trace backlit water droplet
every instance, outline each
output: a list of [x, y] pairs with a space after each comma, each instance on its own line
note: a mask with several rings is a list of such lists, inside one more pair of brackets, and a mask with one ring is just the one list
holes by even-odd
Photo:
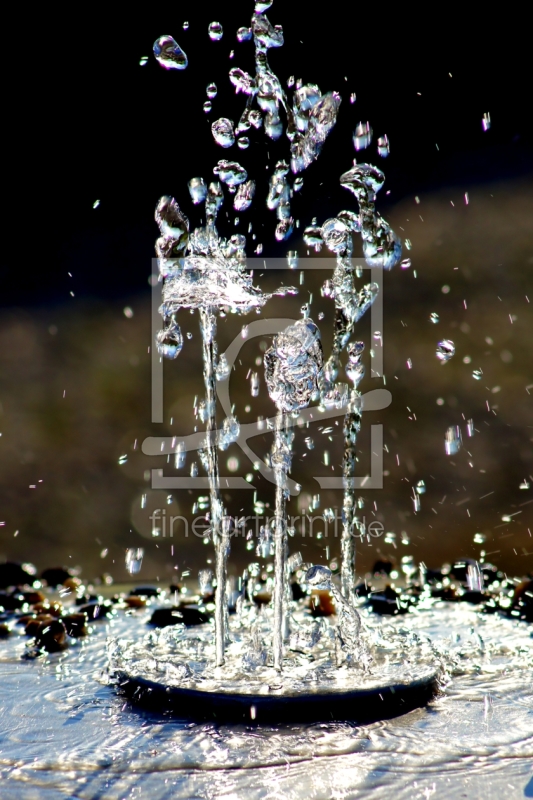
[[125, 561], [127, 571], [131, 574], [135, 574], [139, 573], [142, 565], [142, 561], [144, 556], [144, 548], [129, 548], [126, 550]]
[[211, 99], [215, 98], [217, 94], [217, 87], [215, 83], [209, 83], [206, 89], [206, 93], [208, 98]]
[[447, 455], [454, 455], [460, 451], [462, 444], [462, 438], [460, 428], [457, 426], [450, 426], [445, 433], [445, 451]]
[[436, 351], [436, 355], [439, 360], [443, 363], [447, 362], [454, 356], [455, 352], [455, 346], [452, 340], [445, 339], [438, 343]]
[[208, 29], [209, 38], [213, 41], [218, 41], [222, 39], [223, 35], [223, 26], [218, 22], [214, 21], [209, 24]]
[[161, 66], [167, 70], [174, 69], [182, 70], [186, 68], [188, 64], [188, 60], [186, 55], [177, 42], [170, 36], [166, 35], [161, 37], [154, 42], [153, 51], [156, 59]]
[[476, 380], [481, 380], [483, 376], [483, 372], [481, 368], [477, 369], [474, 369], [472, 373], [472, 377]]
[[226, 118], [220, 118], [212, 123], [211, 129], [213, 137], [216, 143], [222, 147], [225, 148], [231, 147], [235, 141], [234, 125], [232, 121]]
[[430, 321], [434, 324], [438, 324], [439, 322], [439, 317], [438, 313], [434, 312], [432, 312], [429, 317]]
[[251, 28], [245, 27], [240, 27], [238, 30], [236, 35], [239, 42], [247, 41], [252, 38], [252, 32]]
[[368, 122], [365, 123], [361, 122], [356, 126], [353, 137], [353, 141], [356, 152], [365, 149], [371, 142], [373, 134], [372, 128]]

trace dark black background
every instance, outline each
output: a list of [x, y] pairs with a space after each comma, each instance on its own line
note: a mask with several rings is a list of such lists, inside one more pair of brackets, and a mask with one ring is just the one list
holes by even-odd
[[[217, 3], [157, 4], [157, 8], [124, 6], [61, 13], [49, 8], [23, 17], [7, 32], [3, 50], [3, 101], [4, 111], [3, 181], [2, 304], [23, 306], [76, 302], [71, 298], [113, 298], [145, 291], [157, 231], [152, 212], [160, 194], [172, 193], [195, 221], [185, 182], [196, 174], [208, 178], [217, 159], [226, 155], [212, 141], [209, 124], [221, 115], [237, 119], [244, 104], [242, 95], [235, 98], [227, 74], [232, 65], [253, 71], [253, 44], [236, 42], [237, 27], [249, 24], [252, 4], [241, 0], [230, 5]], [[284, 25], [285, 47], [270, 52], [270, 64], [284, 82], [291, 74], [344, 96], [337, 126], [327, 142], [320, 160], [305, 173], [305, 187], [293, 209], [305, 224], [315, 212], [326, 216], [330, 196], [338, 210], [338, 176], [352, 164], [351, 133], [359, 120], [371, 121], [375, 141], [364, 157], [383, 167], [388, 178], [378, 206], [386, 217], [388, 204], [431, 188], [524, 175], [533, 170], [530, 99], [531, 69], [524, 19], [486, 11], [467, 18], [463, 10], [440, 4], [392, 12], [383, 6], [334, 2], [316, 6], [276, 1], [267, 13], [272, 23]], [[183, 72], [164, 72], [152, 57], [152, 44], [159, 35], [173, 34], [189, 56], [189, 68]], [[272, 160], [287, 154], [286, 137], [274, 145], [260, 132], [255, 136], [261, 147], [234, 154], [256, 178], [264, 168], [266, 150]], [[220, 89], [209, 117], [202, 113], [206, 85], [213, 79]], [[385, 162], [376, 155], [375, 138], [385, 133], [390, 137], [391, 155]], [[213, 18], [223, 23], [224, 38], [211, 43], [206, 28]], [[288, 246], [275, 246], [266, 220], [265, 252], [283, 256]], [[483, 112], [491, 113], [492, 129], [484, 134], [481, 124]], [[249, 219], [262, 212], [257, 201]], [[147, 66], [138, 65], [143, 54], [150, 57]], [[354, 106], [348, 101], [351, 91], [358, 96]], [[191, 25], [186, 32], [181, 28], [185, 18]]]

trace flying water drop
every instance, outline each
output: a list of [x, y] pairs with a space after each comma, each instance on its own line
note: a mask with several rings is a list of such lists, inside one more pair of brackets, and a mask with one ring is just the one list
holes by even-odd
[[139, 573], [141, 568], [144, 555], [144, 548], [129, 548], [126, 550], [125, 561], [127, 571], [131, 574], [135, 574]]
[[436, 351], [436, 356], [443, 364], [448, 362], [455, 354], [455, 346], [452, 340], [445, 339], [438, 343]]
[[204, 102], [203, 107], [203, 112], [207, 114], [211, 112], [212, 108], [212, 102], [209, 100], [208, 100]]
[[251, 28], [244, 27], [240, 27], [238, 30], [236, 35], [239, 42], [249, 41], [252, 37], [252, 32]]
[[430, 321], [434, 324], [438, 324], [440, 320], [438, 313], [434, 312], [432, 312], [429, 317]]
[[176, 359], [179, 355], [183, 346], [183, 337], [179, 326], [174, 317], [172, 317], [168, 327], [158, 332], [156, 338], [156, 344], [158, 353], [165, 358]]
[[182, 70], [186, 68], [188, 64], [187, 56], [172, 36], [163, 36], [156, 40], [153, 47], [153, 51], [156, 59], [161, 66], [167, 70], [174, 69]]
[[217, 144], [224, 148], [229, 148], [235, 143], [234, 122], [226, 118], [221, 118], [213, 122], [211, 127], [213, 138]]
[[189, 192], [192, 200], [194, 204], [198, 204], [204, 202], [206, 198], [207, 194], [207, 187], [205, 183], [203, 178], [197, 177], [190, 180], [188, 184]]
[[217, 93], [217, 87], [215, 83], [211, 83], [207, 85], [206, 92], [207, 96], [209, 99], [213, 99], [216, 97]]
[[361, 122], [356, 126], [353, 138], [354, 147], [357, 152], [368, 147], [372, 140], [373, 132], [369, 122], [365, 123]]
[[213, 41], [218, 41], [222, 39], [223, 35], [223, 26], [218, 22], [214, 21], [209, 24], [208, 29], [209, 38]]
[[455, 455], [461, 449], [462, 443], [462, 437], [460, 429], [458, 426], [452, 426], [447, 429], [445, 436], [445, 451], [447, 455]]
[[384, 137], [379, 137], [377, 143], [377, 147], [378, 155], [384, 158], [388, 156], [390, 152], [390, 144], [387, 135], [383, 136]]
[[256, 184], [252, 179], [240, 184], [237, 190], [234, 200], [234, 209], [237, 211], [243, 211], [249, 208], [252, 202], [255, 192]]
[[483, 376], [483, 372], [481, 368], [477, 369], [474, 369], [472, 373], [472, 377], [476, 380], [481, 380]]
[[237, 143], [239, 148], [243, 150], [248, 148], [250, 144], [250, 140], [248, 137], [244, 136], [240, 138], [239, 138]]

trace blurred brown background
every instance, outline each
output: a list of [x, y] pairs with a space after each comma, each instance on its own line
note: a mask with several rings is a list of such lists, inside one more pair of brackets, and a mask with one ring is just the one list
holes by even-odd
[[[388, 410], [365, 414], [360, 440], [359, 476], [369, 471], [369, 424], [383, 422], [386, 448], [384, 490], [362, 492], [368, 522], [375, 515], [396, 537], [396, 547], [377, 538], [358, 546], [360, 572], [368, 569], [379, 555], [398, 560], [408, 553], [432, 566], [463, 555], [477, 557], [483, 548], [492, 560], [513, 575], [533, 571], [533, 346], [532, 342], [533, 186], [530, 178], [418, 195], [393, 206], [387, 215], [394, 229], [412, 242], [412, 267], [385, 274], [384, 309], [384, 357], [386, 384], [394, 399]], [[182, 331], [191, 333], [177, 362], [165, 363], [165, 424], [150, 424], [150, 287], [146, 291], [111, 302], [87, 301], [37, 309], [5, 308], [0, 315], [0, 453], [1, 499], [0, 557], [35, 562], [40, 569], [57, 564], [81, 566], [87, 578], [108, 572], [117, 580], [126, 578], [124, 555], [126, 547], [144, 546], [146, 553], [140, 577], [164, 579], [203, 567], [212, 550], [178, 528], [173, 539], [153, 539], [148, 513], [156, 507], [192, 518], [192, 507], [200, 492], [150, 490], [150, 469], [161, 467], [168, 476], [178, 474], [166, 458], [149, 458], [140, 452], [145, 436], [192, 433], [194, 424], [193, 403], [202, 390], [200, 341], [197, 316], [181, 312]], [[302, 484], [302, 496], [291, 501], [292, 514], [320, 490], [311, 475], [317, 474], [326, 448], [337, 471], [342, 458], [341, 416], [329, 442], [316, 425], [296, 435], [293, 477]], [[231, 381], [231, 396], [241, 423], [274, 413], [256, 359], [262, 356], [261, 338], [245, 343]], [[261, 316], [298, 317], [300, 305], [313, 293], [311, 315], [326, 314], [320, 324], [327, 356], [331, 342], [332, 304], [319, 296], [326, 273], [311, 271], [297, 298], [274, 298]], [[334, 538], [310, 541], [297, 536], [290, 543], [307, 560], [333, 558], [340, 548]], [[234, 491], [225, 495], [229, 514], [252, 513], [252, 492]], [[219, 341], [222, 352], [252, 315], [220, 322]], [[444, 455], [444, 434], [450, 424], [462, 427], [463, 449], [455, 456]], [[220, 454], [222, 474], [228, 474], [228, 458], [239, 459], [238, 475], [249, 473], [252, 467], [237, 447]], [[434, 355], [438, 340], [453, 339], [457, 354], [443, 366]], [[238, 538], [231, 553], [237, 570], [253, 557]], [[248, 370], [257, 369], [262, 379], [259, 399], [250, 397]], [[418, 514], [413, 512], [413, 486], [422, 478], [427, 486]], [[272, 503], [272, 487], [260, 477], [255, 482], [259, 499]], [[341, 505], [340, 492], [321, 492], [321, 509]], [[269, 433], [249, 441], [261, 458], [271, 445]], [[285, 276], [269, 273], [259, 280], [264, 288], [274, 288]], [[369, 316], [359, 322], [359, 336], [370, 346]], [[383, 384], [367, 376], [360, 388], [366, 392]], [[475, 437], [466, 436], [466, 420], [474, 419]], [[304, 436], [313, 436], [315, 449], [307, 452]], [[487, 537], [484, 546], [473, 542], [475, 532]], [[473, 369], [483, 370], [482, 380], [473, 380]], [[432, 311], [441, 317], [437, 325], [428, 320]], [[184, 475], [197, 455], [188, 454]]]

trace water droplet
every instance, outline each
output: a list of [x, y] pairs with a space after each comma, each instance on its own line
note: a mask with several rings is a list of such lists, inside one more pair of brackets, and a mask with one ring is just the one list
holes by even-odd
[[209, 38], [213, 41], [218, 41], [222, 39], [223, 35], [223, 26], [218, 22], [214, 21], [209, 24], [208, 29]]
[[256, 372], [252, 372], [250, 379], [250, 389], [252, 397], [257, 397], [259, 394], [259, 389], [260, 383], [258, 374]]
[[248, 176], [246, 171], [238, 162], [224, 160], [220, 160], [213, 171], [223, 183], [230, 187], [235, 187], [245, 182]]
[[174, 318], [171, 318], [169, 325], [164, 329], [158, 332], [156, 338], [156, 344], [158, 353], [165, 358], [176, 359], [179, 355], [183, 346], [183, 338], [180, 327]]
[[373, 134], [372, 128], [368, 122], [365, 123], [361, 122], [356, 126], [353, 138], [353, 142], [356, 152], [365, 149], [371, 142]]
[[418, 494], [422, 494], [426, 492], [426, 488], [424, 480], [419, 480], [416, 485], [416, 491]]
[[469, 419], [467, 422], [467, 433], [468, 437], [470, 437], [474, 436], [475, 429], [474, 428], [474, 423], [473, 419]]
[[264, 355], [265, 377], [270, 397], [277, 406], [279, 411], [288, 412], [304, 408], [308, 406], [312, 398], [318, 395], [318, 378], [323, 366], [323, 355], [319, 329], [310, 319], [301, 319], [276, 336], [271, 347]]
[[351, 93], [350, 96], [350, 103], [353, 104], [356, 102], [356, 93]]
[[298, 252], [293, 250], [287, 252], [287, 262], [289, 269], [297, 269], [299, 261]]
[[231, 416], [226, 418], [223, 422], [218, 444], [220, 450], [226, 450], [229, 446], [238, 439], [240, 431], [240, 425], [238, 421], [235, 417]]
[[314, 447], [314, 442], [312, 438], [312, 437], [309, 436], [305, 438], [305, 443], [308, 450], [312, 450]]
[[239, 42], [247, 41], [252, 38], [252, 32], [251, 28], [244, 27], [240, 27], [237, 31], [236, 37]]
[[139, 62], [139, 65], [143, 66], [147, 64], [148, 60], [149, 60], [147, 56], [142, 56]]
[[248, 148], [250, 144], [250, 140], [248, 137], [244, 136], [240, 138], [239, 138], [237, 143], [239, 148], [243, 150]]
[[217, 87], [215, 83], [211, 83], [207, 85], [206, 92], [207, 96], [209, 99], [213, 99], [216, 97], [217, 93]]
[[208, 100], [204, 102], [203, 107], [203, 112], [207, 114], [211, 112], [212, 108], [212, 102]]
[[238, 188], [234, 200], [234, 209], [240, 212], [249, 208], [252, 202], [255, 192], [256, 186], [255, 181], [251, 180], [242, 183]]
[[118, 459], [118, 464], [120, 465], [124, 465], [128, 460], [128, 455], [126, 454], [122, 454]]
[[409, 258], [407, 258], [402, 260], [400, 265], [402, 269], [406, 269], [411, 267], [411, 259]]
[[434, 324], [438, 324], [439, 322], [439, 317], [438, 313], [434, 312], [432, 312], [429, 317], [430, 321]]
[[227, 379], [230, 375], [231, 369], [228, 363], [227, 358], [225, 354], [221, 354], [218, 359], [215, 372], [217, 381], [222, 381]]
[[438, 343], [436, 351], [436, 355], [439, 360], [443, 363], [448, 362], [455, 354], [455, 346], [452, 340], [445, 339]]
[[519, 485], [519, 489], [524, 490], [528, 490], [530, 487], [530, 483], [526, 480], [525, 480]]
[[189, 28], [189, 23], [188, 21], [184, 21], [182, 26], [183, 30], [188, 30]]
[[203, 178], [199, 177], [191, 179], [188, 184], [189, 193], [194, 204], [198, 204], [204, 202], [206, 198], [207, 194], [207, 187], [205, 183]]
[[234, 122], [226, 118], [220, 118], [212, 123], [211, 129], [214, 140], [219, 145], [224, 148], [229, 148], [235, 143]]
[[127, 548], [125, 556], [125, 562], [127, 571], [131, 574], [135, 574], [139, 573], [141, 568], [144, 555], [144, 548]]
[[98, 198], [93, 204], [93, 209], [94, 209], [98, 208], [100, 204], [100, 200]]
[[203, 569], [198, 571], [198, 580], [199, 592], [202, 597], [208, 595], [212, 595], [213, 591], [213, 574], [211, 570], [207, 569]]
[[408, 369], [412, 369], [412, 361], [409, 357], [406, 362], [407, 366]]
[[461, 449], [462, 443], [462, 437], [460, 429], [458, 426], [450, 426], [447, 430], [445, 436], [445, 451], [447, 455], [455, 455]]
[[485, 543], [486, 539], [486, 535], [480, 532], [476, 532], [474, 535], [473, 539], [474, 543], [478, 544], [482, 544]]
[[268, 10], [272, 5], [273, 0], [256, 0], [255, 5], [255, 14], [261, 14]]
[[384, 137], [379, 137], [377, 143], [377, 147], [378, 155], [384, 158], [388, 156], [390, 152], [390, 144], [387, 135], [383, 136]]
[[489, 114], [488, 112], [483, 114], [482, 121], [482, 125], [483, 131], [486, 131], [490, 129], [491, 125], [491, 121], [490, 112]]
[[476, 380], [481, 380], [483, 375], [483, 372], [481, 368], [477, 369], [474, 369], [472, 373], [472, 377]]
[[191, 465], [190, 472], [190, 476], [194, 478], [198, 476], [198, 466], [196, 462], [193, 462]]
[[172, 37], [167, 35], [157, 39], [153, 46], [153, 51], [157, 61], [164, 68], [168, 70], [173, 69], [184, 70], [188, 64], [187, 56], [178, 44]]

